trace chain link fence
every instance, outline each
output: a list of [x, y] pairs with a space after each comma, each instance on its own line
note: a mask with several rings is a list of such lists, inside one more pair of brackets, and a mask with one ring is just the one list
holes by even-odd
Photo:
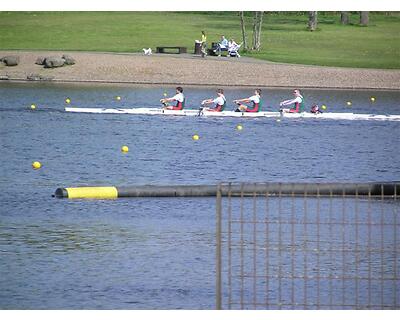
[[395, 183], [373, 184], [302, 184], [220, 184], [217, 191], [216, 252], [217, 275], [216, 280], [216, 309], [398, 309], [400, 305], [399, 250], [399, 212], [400, 204], [398, 200], [399, 185]]

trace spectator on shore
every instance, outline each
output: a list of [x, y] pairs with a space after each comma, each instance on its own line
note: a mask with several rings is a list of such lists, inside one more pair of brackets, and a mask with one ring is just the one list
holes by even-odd
[[231, 38], [228, 42], [228, 50], [230, 50], [230, 49], [235, 47], [239, 45], [233, 40], [235, 39]]
[[201, 40], [196, 40], [196, 42], [201, 43], [201, 56], [204, 57], [207, 55], [206, 50], [207, 45], [206, 43], [207, 39], [205, 31], [201, 31], [202, 35], [201, 36]]
[[239, 45], [235, 42], [233, 38], [231, 38], [228, 43], [228, 54], [229, 56], [233, 56], [240, 57], [239, 53], [238, 52], [240, 48], [240, 45]]
[[228, 49], [228, 41], [223, 34], [222, 36], [221, 34], [221, 40], [218, 44], [217, 47], [214, 51], [219, 56], [221, 56], [221, 52], [223, 51], [227, 51]]

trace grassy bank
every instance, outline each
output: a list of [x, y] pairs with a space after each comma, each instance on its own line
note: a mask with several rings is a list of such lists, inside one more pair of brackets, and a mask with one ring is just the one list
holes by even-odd
[[[173, 45], [187, 46], [191, 51], [194, 45], [194, 39], [199, 39], [201, 30], [206, 30], [209, 44], [218, 40], [221, 33], [241, 41], [240, 21], [235, 12], [222, 13], [154, 12], [0, 12], [0, 49], [17, 49], [91, 51], [140, 52], [143, 47], [151, 47]], [[319, 29], [313, 33], [306, 30], [307, 18], [306, 14], [271, 13], [265, 15], [262, 34], [262, 48], [260, 52], [246, 54], [257, 58], [280, 62], [333, 66], [400, 69], [400, 15], [394, 14], [389, 16], [381, 13], [370, 13], [370, 24], [367, 28], [359, 26], [357, 14], [352, 15], [352, 25], [341, 26], [339, 14], [319, 14]], [[247, 16], [247, 31], [251, 31], [251, 17]]]

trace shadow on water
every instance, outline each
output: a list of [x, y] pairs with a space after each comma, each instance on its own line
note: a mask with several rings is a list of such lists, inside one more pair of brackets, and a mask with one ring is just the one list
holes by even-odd
[[113, 242], [116, 241], [127, 244], [142, 243], [146, 242], [146, 235], [140, 232], [136, 232], [131, 228], [114, 227], [107, 225], [93, 225], [83, 228], [78, 225], [51, 224], [47, 223], [44, 225], [9, 225], [5, 228], [0, 228], [0, 236], [2, 239], [2, 244], [6, 246], [11, 245], [16, 246], [23, 250], [27, 255], [46, 254], [67, 253], [71, 251], [90, 252], [104, 252], [113, 250]]

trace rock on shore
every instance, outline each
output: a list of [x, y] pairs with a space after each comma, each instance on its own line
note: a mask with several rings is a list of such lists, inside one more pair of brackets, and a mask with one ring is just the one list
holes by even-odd
[[61, 58], [53, 56], [49, 57], [47, 57], [44, 61], [44, 66], [47, 68], [55, 68], [64, 66], [65, 60]]
[[20, 61], [19, 56], [11, 55], [10, 56], [6, 56], [0, 59], [0, 62], [4, 63], [7, 66], [16, 66], [18, 65]]

